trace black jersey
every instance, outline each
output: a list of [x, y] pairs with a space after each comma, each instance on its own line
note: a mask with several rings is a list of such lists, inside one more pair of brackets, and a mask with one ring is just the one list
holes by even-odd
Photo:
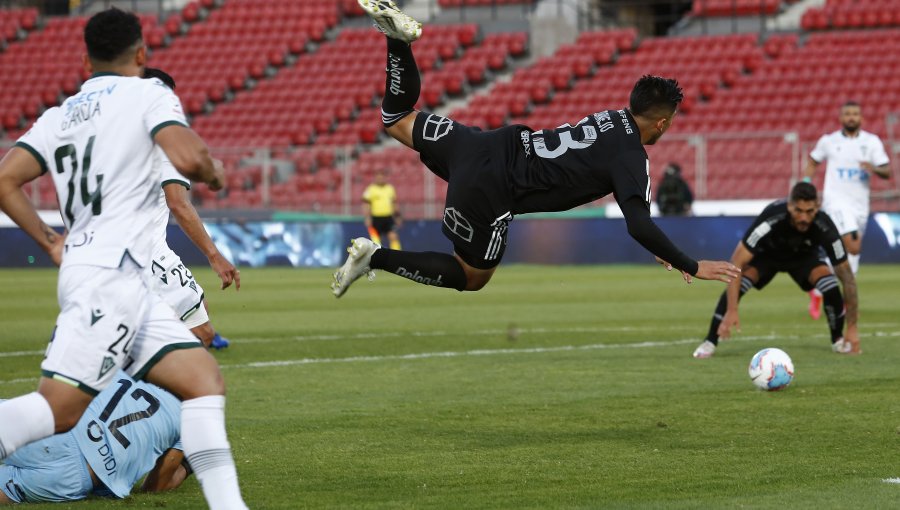
[[567, 210], [594, 201], [613, 192], [619, 205], [634, 196], [641, 197], [650, 209], [649, 160], [640, 139], [640, 133], [630, 112], [624, 109], [602, 111], [584, 118], [574, 126], [565, 125], [555, 129], [520, 133], [526, 154], [526, 163], [514, 169], [511, 176], [514, 195], [514, 214], [523, 213]]
[[786, 200], [779, 200], [766, 207], [746, 232], [742, 242], [755, 256], [763, 256], [773, 260], [786, 262], [809, 256], [816, 256], [819, 252], [820, 248], [824, 249], [833, 265], [841, 263], [848, 258], [837, 229], [830, 217], [821, 210], [817, 213], [807, 231], [802, 233], [792, 226]]

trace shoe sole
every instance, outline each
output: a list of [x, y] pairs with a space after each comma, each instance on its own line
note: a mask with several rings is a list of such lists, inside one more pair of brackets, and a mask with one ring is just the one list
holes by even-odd
[[384, 0], [358, 0], [359, 5], [375, 22], [378, 26], [380, 30], [390, 37], [410, 43], [420, 38], [422, 31], [422, 24], [403, 12], [392, 3]]

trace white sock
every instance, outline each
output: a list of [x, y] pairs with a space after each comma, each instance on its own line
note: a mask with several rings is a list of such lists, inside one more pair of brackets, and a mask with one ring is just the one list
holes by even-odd
[[211, 510], [247, 510], [240, 493], [235, 466], [226, 433], [224, 412], [225, 396], [206, 396], [182, 402], [182, 413], [181, 438], [185, 454], [200, 483], [207, 502]]
[[52, 435], [55, 429], [55, 422], [52, 410], [46, 399], [36, 391], [29, 394], [0, 403], [0, 460], [4, 459], [23, 446]]
[[810, 291], [809, 292], [810, 294], [820, 298], [822, 297], [822, 293], [816, 288], [814, 288]]
[[855, 276], [858, 272], [860, 260], [860, 255], [848, 254], [848, 261], [850, 265], [852, 271]]

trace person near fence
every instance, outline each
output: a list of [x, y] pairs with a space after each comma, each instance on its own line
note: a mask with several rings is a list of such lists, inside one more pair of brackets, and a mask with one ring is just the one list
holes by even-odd
[[[834, 221], [848, 251], [848, 260], [854, 274], [858, 271], [862, 242], [868, 220], [870, 204], [870, 182], [873, 174], [884, 179], [890, 178], [890, 161], [879, 136], [861, 129], [863, 119], [861, 105], [854, 101], [847, 101], [840, 107], [839, 120], [842, 129], [824, 135], [820, 138], [809, 156], [803, 173], [805, 181], [810, 182], [823, 161], [827, 161], [822, 199], [822, 208]], [[821, 316], [822, 294], [815, 289], [810, 292], [809, 314], [816, 320]]]
[[657, 192], [657, 203], [660, 213], [665, 216], [686, 216], [690, 215], [693, 201], [693, 194], [687, 182], [683, 179], [680, 165], [674, 162], [670, 162], [664, 170], [662, 179]]
[[364, 221], [372, 241], [381, 246], [386, 238], [391, 250], [400, 250], [401, 246], [397, 230], [402, 224], [402, 217], [397, 202], [397, 194], [394, 186], [387, 181], [387, 171], [381, 168], [373, 175], [373, 182], [366, 187], [362, 196]]
[[418, 152], [426, 167], [448, 183], [442, 231], [453, 244], [455, 254], [401, 251], [381, 248], [365, 237], [352, 240], [347, 261], [333, 275], [332, 291], [340, 298], [355, 280], [377, 268], [422, 284], [477, 292], [488, 283], [502, 258], [507, 242], [509, 225], [514, 215], [531, 212], [568, 210], [613, 193], [626, 219], [629, 234], [658, 258], [668, 269], [677, 268], [688, 283], [695, 278], [729, 282], [740, 273], [731, 263], [722, 261], [696, 261], [679, 250], [654, 223], [650, 216], [651, 195], [648, 157], [643, 145], [652, 145], [670, 128], [684, 94], [675, 80], [646, 75], [633, 86], [628, 109], [596, 111], [572, 126], [567, 124], [552, 130], [534, 131], [523, 125], [513, 125], [486, 132], [439, 116], [414, 110], [422, 84], [410, 44], [421, 36], [421, 24], [399, 10], [391, 0], [358, 0], [387, 38], [386, 92], [382, 105], [382, 121], [389, 135]]

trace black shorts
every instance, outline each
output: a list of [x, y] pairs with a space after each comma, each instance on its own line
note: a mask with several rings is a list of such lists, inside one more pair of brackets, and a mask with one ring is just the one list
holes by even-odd
[[812, 254], [793, 260], [788, 261], [775, 259], [761, 254], [754, 257], [748, 265], [756, 268], [759, 274], [759, 279], [754, 285], [758, 290], [764, 288], [774, 277], [779, 272], [787, 272], [803, 291], [811, 291], [815, 286], [809, 282], [809, 277], [812, 271], [816, 268], [823, 265], [827, 265], [826, 262]]
[[511, 126], [489, 131], [482, 131], [436, 115], [420, 112], [415, 121], [413, 129], [413, 143], [423, 163], [434, 173], [448, 183], [443, 220], [442, 232], [453, 243], [455, 252], [470, 266], [481, 269], [489, 269], [498, 265], [506, 248], [509, 222], [513, 219], [513, 193], [509, 177], [511, 169], [518, 164], [524, 164], [524, 151], [520, 148], [519, 133], [527, 128], [523, 126]]
[[395, 224], [393, 216], [372, 216], [372, 226], [375, 230], [381, 236], [385, 236], [394, 230]]

